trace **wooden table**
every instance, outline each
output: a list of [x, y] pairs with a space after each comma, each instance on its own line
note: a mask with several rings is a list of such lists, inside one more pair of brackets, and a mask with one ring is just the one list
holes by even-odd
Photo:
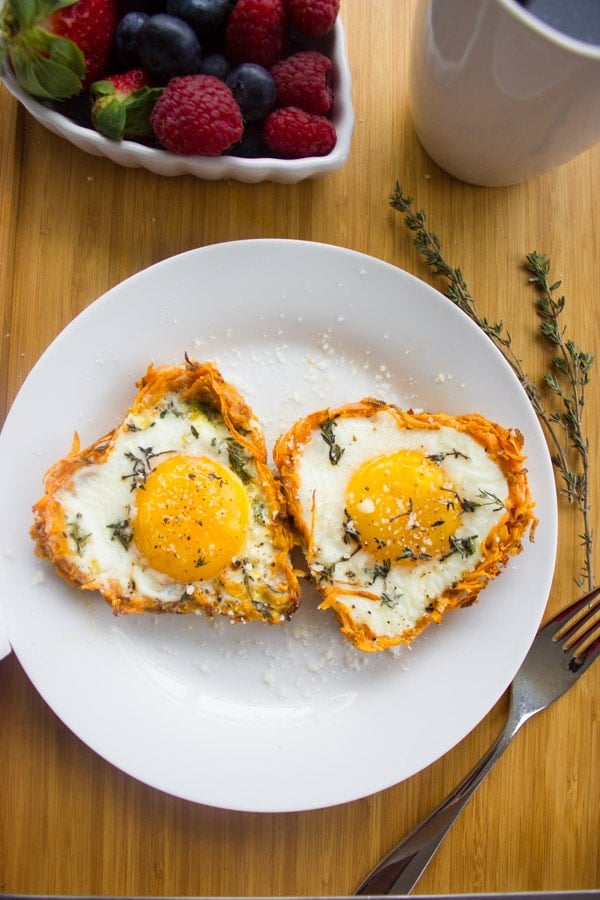
[[[462, 184], [438, 170], [419, 146], [407, 111], [405, 66], [413, 0], [343, 0], [357, 119], [351, 157], [345, 168], [328, 177], [295, 185], [212, 183], [185, 177], [168, 179], [88, 156], [43, 129], [0, 87], [0, 278], [1, 282], [0, 413], [3, 419], [24, 378], [53, 338], [78, 312], [113, 285], [154, 262], [190, 248], [235, 238], [282, 237], [328, 242], [372, 254], [436, 283], [421, 261], [399, 216], [387, 203], [396, 178], [428, 214], [430, 225], [442, 237], [447, 257], [462, 268], [482, 314], [505, 322], [530, 375], [543, 373], [548, 354], [536, 336], [534, 296], [521, 265], [526, 252], [547, 252], [567, 294], [568, 335], [589, 351], [598, 347], [600, 229], [600, 146], [555, 171], [515, 188], [483, 189]], [[327, 810], [275, 815], [230, 812], [181, 801], [138, 783], [99, 758], [68, 731], [39, 697], [13, 654], [0, 663], [0, 892], [143, 895], [351, 895], [372, 865], [461, 779], [492, 741], [504, 720], [505, 697], [459, 746], [422, 772], [383, 793]], [[518, 737], [450, 833], [415, 893], [549, 891], [600, 887], [600, 666], [595, 666], [567, 697], [531, 722]], [[575, 594], [574, 577], [580, 556], [578, 516], [561, 500], [559, 550], [549, 610], [557, 609]], [[588, 394], [587, 423], [593, 464], [595, 524], [598, 533], [600, 428], [600, 373], [594, 373]]]

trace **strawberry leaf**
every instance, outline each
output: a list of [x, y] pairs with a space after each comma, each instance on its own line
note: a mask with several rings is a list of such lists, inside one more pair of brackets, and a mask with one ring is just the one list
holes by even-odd
[[68, 39], [55, 36], [39, 28], [29, 28], [7, 45], [8, 55], [19, 85], [26, 91], [35, 96], [47, 99], [65, 99], [79, 93], [82, 88], [82, 81], [85, 71], [85, 62], [83, 54], [77, 45]]
[[67, 67], [80, 79], [85, 75], [85, 61], [83, 53], [77, 45], [69, 39], [65, 38], [54, 38], [51, 43], [50, 50], [50, 58], [58, 64]]
[[7, 9], [11, 11], [20, 29], [26, 29], [32, 25], [37, 15], [37, 7], [36, 0], [8, 0]]
[[[74, 5], [78, 0], [33, 0], [36, 7], [36, 21], [43, 22], [53, 14], [59, 10]], [[31, 0], [25, 0], [25, 2], [31, 2]]]
[[142, 87], [125, 96], [117, 94], [113, 85], [108, 81], [99, 81], [90, 87], [91, 94], [96, 97], [92, 109], [92, 122], [97, 131], [109, 138], [118, 141], [125, 139], [146, 140], [152, 139], [154, 135], [150, 120], [150, 116], [155, 103], [162, 92], [161, 88]]

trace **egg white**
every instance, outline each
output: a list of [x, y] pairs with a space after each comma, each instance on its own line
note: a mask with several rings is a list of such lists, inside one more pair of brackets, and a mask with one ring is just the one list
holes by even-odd
[[[79, 468], [65, 485], [57, 491], [56, 498], [64, 510], [72, 562], [103, 590], [116, 581], [124, 597], [137, 593], [167, 605], [180, 600], [185, 591], [190, 594], [199, 586], [206, 596], [216, 598], [222, 591], [215, 578], [183, 584], [152, 568], [140, 554], [131, 536], [130, 525], [136, 514], [136, 486], [143, 483], [144, 475], [153, 465], [173, 453], [194, 456], [207, 456], [230, 469], [230, 433], [222, 418], [201, 412], [198, 406], [185, 402], [177, 393], [166, 393], [155, 410], [129, 415], [118, 431], [111, 451], [102, 462]], [[244, 560], [243, 566], [231, 568], [227, 577], [242, 584], [249, 577], [269, 585], [273, 580], [275, 551], [269, 538], [269, 514], [262, 496], [255, 465], [249, 453], [243, 463], [248, 476], [245, 485], [253, 513], [240, 558]]]

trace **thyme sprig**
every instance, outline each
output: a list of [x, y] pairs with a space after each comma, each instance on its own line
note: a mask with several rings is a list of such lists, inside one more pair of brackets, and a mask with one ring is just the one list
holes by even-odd
[[[544, 393], [528, 378], [521, 361], [513, 349], [511, 336], [502, 321], [492, 322], [480, 314], [460, 268], [453, 267], [445, 259], [439, 237], [429, 229], [425, 212], [413, 209], [413, 198], [404, 195], [402, 187], [397, 183], [390, 197], [391, 207], [404, 214], [404, 225], [415, 234], [414, 245], [431, 271], [446, 281], [445, 296], [470, 317], [501, 351], [518, 378], [547, 434], [553, 465], [560, 475], [559, 493], [575, 506], [583, 521], [582, 543], [583, 561], [580, 576], [576, 581], [580, 587], [587, 583], [589, 589], [593, 588], [593, 537], [591, 521], [589, 443], [583, 431], [583, 414], [586, 390], [595, 355], [581, 350], [573, 341], [566, 339], [559, 319], [565, 308], [565, 296], [554, 296], [561, 285], [561, 281], [551, 282], [549, 257], [537, 252], [528, 253], [524, 263], [530, 282], [538, 291], [536, 311], [541, 320], [540, 333], [553, 347], [554, 353], [550, 368], [544, 376]], [[545, 401], [548, 391], [555, 402], [552, 408], [547, 408]]]

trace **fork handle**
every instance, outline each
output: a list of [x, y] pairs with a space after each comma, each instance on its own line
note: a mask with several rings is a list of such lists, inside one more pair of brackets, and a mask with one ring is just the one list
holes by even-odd
[[511, 717], [495, 743], [463, 780], [434, 811], [430, 814], [385, 857], [367, 877], [356, 891], [356, 895], [399, 895], [408, 894], [416, 884], [453, 823], [483, 780], [508, 746], [523, 721]]

